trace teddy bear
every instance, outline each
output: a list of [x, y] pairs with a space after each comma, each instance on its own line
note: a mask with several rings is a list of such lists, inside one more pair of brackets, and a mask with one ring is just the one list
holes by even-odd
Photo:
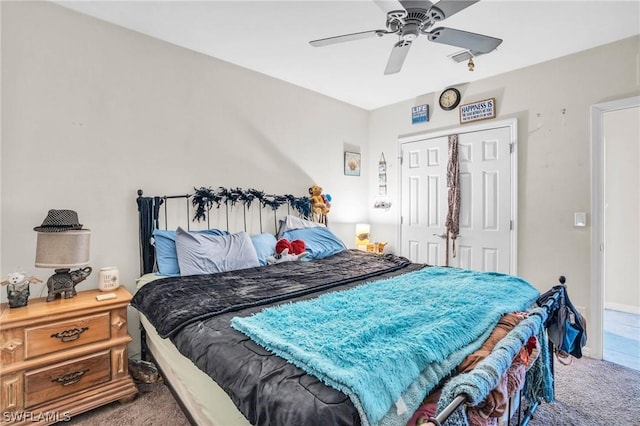
[[306, 247], [304, 241], [298, 239], [296, 240], [290, 241], [286, 239], [281, 239], [277, 241], [275, 248], [275, 254], [266, 258], [267, 264], [273, 264], [291, 261], [295, 261], [300, 260], [309, 255], [309, 253], [305, 251]]
[[30, 282], [43, 282], [38, 278], [32, 276], [28, 277], [23, 273], [19, 272], [9, 273], [7, 279], [3, 280], [0, 284], [7, 285], [7, 296], [10, 308], [22, 307], [27, 305], [30, 292], [29, 286]]
[[322, 194], [323, 188], [316, 184], [315, 184], [309, 188], [309, 192], [311, 196], [312, 206], [312, 210], [314, 214], [325, 215], [329, 213], [330, 209], [330, 203], [328, 197]]

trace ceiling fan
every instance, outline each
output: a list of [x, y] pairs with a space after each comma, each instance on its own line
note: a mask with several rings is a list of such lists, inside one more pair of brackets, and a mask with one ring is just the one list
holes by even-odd
[[[501, 39], [466, 31], [442, 27], [433, 28], [437, 21], [441, 21], [459, 12], [480, 0], [465, 1], [461, 0], [441, 0], [435, 4], [427, 0], [397, 0], [402, 9], [387, 11], [386, 29], [373, 30], [342, 35], [310, 41], [311, 45], [316, 47], [377, 36], [381, 37], [388, 34], [395, 34], [399, 35], [399, 40], [393, 47], [385, 69], [385, 74], [392, 74], [400, 71], [413, 41], [421, 34], [426, 35], [429, 41], [455, 46], [468, 50], [468, 54], [472, 57], [491, 52], [502, 43]], [[376, 0], [379, 5], [389, 4], [388, 0]]]

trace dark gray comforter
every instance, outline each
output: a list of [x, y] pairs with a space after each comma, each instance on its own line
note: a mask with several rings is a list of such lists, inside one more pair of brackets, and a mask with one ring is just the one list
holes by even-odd
[[146, 316], [160, 334], [171, 339], [181, 353], [190, 359], [222, 387], [249, 421], [256, 425], [359, 425], [360, 421], [357, 411], [348, 397], [336, 390], [325, 385], [293, 365], [253, 343], [247, 336], [232, 329], [229, 324], [232, 317], [251, 315], [269, 305], [314, 297], [328, 291], [350, 288], [363, 282], [419, 269], [422, 265], [411, 264], [407, 259], [391, 255], [379, 256], [353, 250], [349, 250], [325, 259], [307, 262], [291, 262], [218, 274], [160, 279], [147, 284], [137, 292], [131, 303]]

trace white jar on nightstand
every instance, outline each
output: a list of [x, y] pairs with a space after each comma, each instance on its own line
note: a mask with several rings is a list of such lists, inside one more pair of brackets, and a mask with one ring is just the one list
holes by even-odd
[[117, 289], [119, 286], [119, 271], [117, 267], [102, 267], [99, 272], [99, 280], [98, 287], [100, 291], [111, 291]]

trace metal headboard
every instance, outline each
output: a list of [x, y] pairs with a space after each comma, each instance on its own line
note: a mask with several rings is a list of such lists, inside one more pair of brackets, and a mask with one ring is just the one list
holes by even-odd
[[[144, 196], [142, 188], [137, 191], [137, 201], [139, 217], [140, 274], [153, 272], [155, 267], [155, 248], [152, 243], [152, 234], [155, 229], [174, 229], [179, 226], [191, 231], [194, 221], [199, 229], [211, 229], [213, 221], [215, 227], [231, 232], [271, 232], [275, 235], [278, 230], [278, 216], [296, 214], [301, 217], [312, 220], [310, 197], [295, 197], [291, 195], [272, 195], [251, 189], [246, 191], [239, 188], [211, 190], [210, 188], [200, 188], [191, 194], [152, 196]], [[273, 220], [273, 228], [269, 226], [270, 216]]]

